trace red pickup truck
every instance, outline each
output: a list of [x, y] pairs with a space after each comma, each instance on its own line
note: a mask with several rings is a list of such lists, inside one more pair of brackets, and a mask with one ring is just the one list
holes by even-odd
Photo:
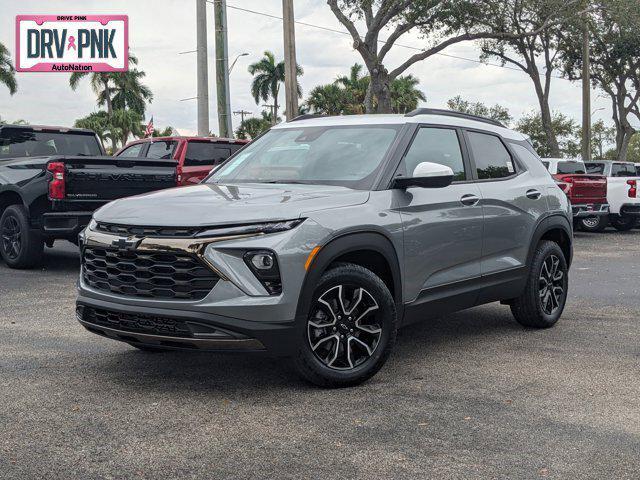
[[190, 185], [198, 183], [210, 172], [212, 168], [218, 165], [246, 144], [249, 140], [231, 139], [212, 137], [187, 137], [178, 136], [174, 137], [155, 137], [136, 140], [129, 143], [115, 154], [116, 157], [129, 157], [157, 159], [172, 159], [177, 160], [178, 186]]
[[599, 232], [604, 230], [608, 224], [609, 206], [607, 199], [607, 180], [604, 175], [588, 174], [584, 162], [580, 160], [550, 159], [542, 159], [545, 166], [568, 197], [571, 202], [575, 226], [583, 230], [593, 232]]

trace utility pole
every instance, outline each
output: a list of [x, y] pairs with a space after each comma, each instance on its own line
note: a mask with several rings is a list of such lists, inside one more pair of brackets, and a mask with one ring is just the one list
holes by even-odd
[[228, 52], [227, 29], [226, 0], [213, 0], [215, 31], [216, 78], [217, 104], [219, 129], [221, 137], [232, 138], [233, 134], [230, 102]]
[[245, 115], [248, 115], [252, 113], [253, 112], [242, 110], [238, 110], [240, 111], [234, 111], [233, 114], [236, 115], [240, 115], [241, 117], [241, 123], [245, 123], [244, 122]]
[[208, 85], [207, 35], [206, 8], [206, 0], [196, 0], [197, 32], [197, 115], [198, 136], [206, 136], [209, 134], [209, 108]]
[[583, 161], [587, 161], [591, 160], [591, 107], [590, 62], [590, 41], [588, 17], [585, 11], [584, 16], [583, 41], [582, 50], [582, 101], [583, 105], [582, 126], [582, 157]]
[[283, 0], [283, 15], [285, 74], [286, 114], [287, 120], [291, 120], [298, 115], [297, 67], [295, 44], [295, 32], [294, 19], [293, 0]]

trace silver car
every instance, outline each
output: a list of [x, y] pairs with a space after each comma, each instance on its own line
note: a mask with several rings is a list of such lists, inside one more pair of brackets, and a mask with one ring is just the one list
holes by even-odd
[[393, 347], [398, 328], [416, 321], [495, 301], [509, 305], [517, 322], [527, 327], [544, 328], [555, 325], [565, 307], [572, 250], [571, 210], [565, 195], [557, 186], [524, 136], [491, 120], [442, 110], [421, 109], [406, 115], [323, 117], [306, 116], [278, 125], [239, 151], [199, 185], [167, 190], [114, 201], [98, 210], [80, 238], [82, 261], [76, 317], [89, 331], [149, 351], [168, 349], [267, 352], [292, 358], [300, 373], [311, 382], [328, 387], [355, 385], [371, 377], [383, 366]]

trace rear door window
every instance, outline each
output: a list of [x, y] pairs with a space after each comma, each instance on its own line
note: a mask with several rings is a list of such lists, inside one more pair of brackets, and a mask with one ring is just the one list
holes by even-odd
[[597, 174], [604, 175], [605, 165], [604, 163], [596, 162], [590, 162], [585, 164], [586, 170], [588, 174]]
[[470, 147], [477, 171], [478, 179], [499, 179], [509, 177], [516, 173], [514, 163], [509, 152], [498, 136], [476, 132], [467, 132]]
[[126, 148], [117, 155], [119, 157], [138, 157], [144, 146], [144, 143], [138, 143]]
[[150, 143], [149, 147], [145, 156], [148, 158], [165, 159], [169, 159], [173, 158], [173, 153], [177, 144], [177, 141], [159, 141]]
[[623, 163], [614, 163], [612, 166], [612, 177], [636, 177], [636, 170], [634, 164], [630, 163], [625, 164]]
[[218, 144], [210, 142], [188, 142], [187, 149], [184, 162], [184, 166], [211, 166], [220, 164], [225, 160], [233, 153], [241, 147], [239, 146], [228, 144]]
[[585, 174], [586, 172], [584, 163], [576, 162], [560, 161], [562, 162], [558, 162], [558, 169], [557, 174]]

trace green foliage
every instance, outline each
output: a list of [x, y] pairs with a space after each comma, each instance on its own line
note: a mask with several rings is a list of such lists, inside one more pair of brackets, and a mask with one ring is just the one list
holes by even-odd
[[17, 82], [15, 76], [15, 70], [11, 61], [11, 57], [7, 48], [0, 42], [0, 83], [4, 84], [9, 90], [10, 95], [16, 94], [17, 88]]
[[605, 148], [612, 144], [615, 144], [615, 127], [607, 127], [601, 119], [592, 124], [592, 133], [591, 142], [592, 158], [597, 159], [603, 159], [607, 150]]
[[393, 114], [394, 113], [404, 114], [416, 109], [420, 101], [426, 102], [426, 97], [423, 92], [418, 89], [419, 79], [410, 74], [405, 76], [400, 76], [391, 82], [390, 89]]
[[[261, 101], [266, 102], [273, 98], [274, 109], [277, 117], [279, 107], [278, 98], [281, 84], [285, 82], [285, 66], [284, 61], [276, 62], [274, 54], [269, 51], [265, 51], [263, 58], [248, 66], [249, 73], [254, 77], [251, 86], [251, 93], [257, 105]], [[297, 89], [298, 97], [302, 97], [302, 89], [300, 83], [297, 81]], [[303, 69], [297, 65], [297, 76], [303, 75]]]
[[29, 124], [26, 120], [22, 119], [20, 119], [12, 121], [8, 121], [4, 120], [0, 115], [0, 125], [6, 124], [11, 125], [27, 125]]
[[[579, 128], [574, 120], [559, 112], [553, 112], [552, 117], [552, 127], [559, 144], [561, 156], [565, 158], [573, 158], [579, 156], [580, 152]], [[541, 115], [535, 112], [531, 113], [520, 118], [516, 124], [515, 129], [524, 134], [529, 136], [539, 156], [544, 158], [553, 156], [552, 150], [548, 142], [542, 123]]]
[[640, 133], [635, 133], [632, 137], [630, 141], [627, 156], [627, 161], [636, 163], [640, 163]]
[[271, 115], [263, 111], [261, 117], [250, 117], [245, 119], [239, 126], [236, 131], [236, 137], [242, 139], [253, 139], [271, 127], [272, 123]]
[[[154, 137], [169, 137], [174, 135], [174, 131], [173, 127], [169, 126], [167, 126], [167, 127], [163, 129], [159, 128], [154, 128], [154, 130], [151, 136]], [[146, 128], [146, 124], [144, 127]]]
[[452, 98], [447, 101], [447, 107], [451, 110], [489, 118], [500, 122], [508, 127], [513, 120], [513, 118], [506, 107], [496, 104], [490, 107], [481, 102], [471, 102], [458, 95], [458, 96]]
[[353, 100], [350, 90], [339, 87], [336, 83], [317, 86], [310, 91], [306, 103], [310, 110], [315, 113], [327, 115], [339, 115], [351, 113], [350, 110]]

